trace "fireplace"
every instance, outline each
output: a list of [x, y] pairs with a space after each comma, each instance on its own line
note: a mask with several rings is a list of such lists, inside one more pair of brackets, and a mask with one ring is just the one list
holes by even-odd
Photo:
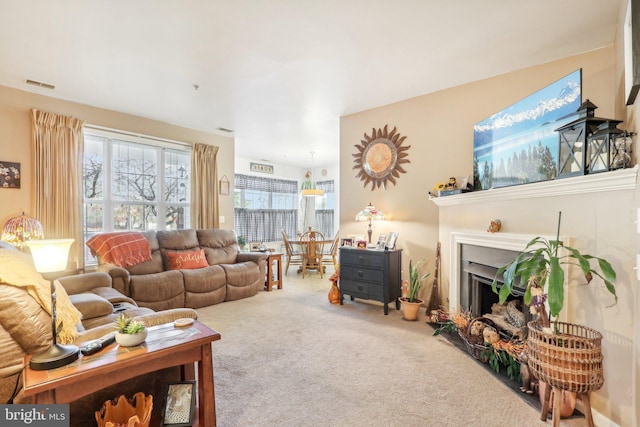
[[[501, 276], [497, 276], [498, 269], [515, 258], [519, 252], [510, 250], [466, 244], [462, 244], [460, 251], [461, 274], [460, 279], [460, 306], [465, 309], [469, 309], [474, 316], [481, 316], [492, 311], [492, 305], [499, 302], [499, 296], [492, 289], [492, 282], [496, 279], [498, 289], [502, 286], [503, 280]], [[517, 284], [506, 301], [517, 300], [519, 308], [523, 310], [526, 321], [530, 320], [529, 310], [524, 310], [524, 303], [523, 299], [527, 284], [523, 286]]]
[[[474, 316], [479, 316], [491, 311], [491, 305], [498, 300], [498, 295], [493, 292], [490, 285], [495, 277], [498, 269], [512, 260], [536, 236], [521, 234], [478, 232], [452, 232], [450, 244], [450, 271], [449, 304], [450, 310], [471, 309]], [[513, 298], [521, 300], [525, 290], [525, 284], [515, 290]], [[530, 320], [530, 315], [527, 310], [523, 310], [526, 319]], [[552, 239], [556, 237], [541, 236]], [[560, 238], [567, 242], [566, 238]]]

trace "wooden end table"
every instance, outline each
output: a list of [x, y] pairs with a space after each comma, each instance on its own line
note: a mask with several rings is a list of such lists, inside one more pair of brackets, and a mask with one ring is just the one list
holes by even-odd
[[[269, 253], [267, 263], [267, 274], [265, 286], [267, 291], [272, 291], [274, 285], [277, 285], [277, 289], [282, 289], [283, 285], [282, 276], [282, 253]], [[278, 277], [274, 278], [274, 272], [273, 268], [274, 262], [276, 265], [277, 272], [277, 276]]]
[[76, 361], [70, 364], [56, 369], [37, 371], [29, 367], [30, 356], [26, 356], [23, 380], [25, 396], [34, 396], [34, 404], [69, 403], [113, 384], [144, 374], [175, 366], [182, 366], [183, 380], [195, 380], [195, 363], [197, 362], [198, 405], [193, 426], [207, 427], [216, 425], [214, 382], [211, 343], [222, 338], [218, 332], [197, 321], [191, 326], [184, 328], [176, 328], [170, 323], [148, 328], [148, 337], [143, 345], [132, 347], [121, 347], [115, 343], [90, 356], [82, 356]]

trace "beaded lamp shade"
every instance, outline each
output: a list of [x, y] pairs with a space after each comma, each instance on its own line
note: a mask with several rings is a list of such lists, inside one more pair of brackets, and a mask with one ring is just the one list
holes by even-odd
[[25, 247], [25, 242], [32, 240], [40, 240], [44, 238], [43, 228], [41, 223], [35, 218], [27, 216], [23, 213], [19, 216], [11, 218], [4, 224], [1, 239], [8, 242], [21, 249]]

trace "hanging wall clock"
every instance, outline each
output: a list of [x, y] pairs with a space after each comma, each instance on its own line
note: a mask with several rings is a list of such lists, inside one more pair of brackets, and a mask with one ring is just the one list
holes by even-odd
[[400, 173], [407, 173], [400, 164], [409, 163], [407, 151], [411, 146], [401, 146], [407, 136], [400, 136], [395, 127], [389, 133], [386, 124], [383, 129], [377, 129], [373, 128], [371, 136], [364, 134], [364, 140], [359, 141], [362, 143], [354, 145], [359, 152], [353, 154], [355, 164], [352, 168], [358, 171], [356, 177], [363, 181], [365, 189], [370, 182], [372, 191], [376, 188], [387, 188], [387, 183], [390, 182], [396, 185], [396, 179], [400, 177]]

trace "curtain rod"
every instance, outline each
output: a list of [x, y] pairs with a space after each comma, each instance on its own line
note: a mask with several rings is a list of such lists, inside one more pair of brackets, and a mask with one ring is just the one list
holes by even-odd
[[84, 127], [90, 129], [102, 131], [129, 136], [131, 137], [142, 138], [148, 139], [166, 143], [175, 144], [186, 147], [193, 148], [193, 144], [191, 143], [152, 136], [140, 133], [129, 132], [123, 130], [110, 128], [102, 126], [90, 124], [85, 124]]

